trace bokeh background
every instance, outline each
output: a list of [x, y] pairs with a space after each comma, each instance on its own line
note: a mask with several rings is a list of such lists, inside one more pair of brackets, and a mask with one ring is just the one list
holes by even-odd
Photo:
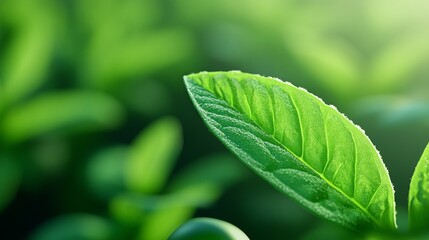
[[277, 77], [307, 89], [335, 106], [364, 129], [380, 151], [395, 186], [400, 230], [406, 231], [406, 208], [408, 188], [413, 169], [429, 138], [429, 3], [416, 0], [380, 1], [320, 0], [103, 0], [1, 0], [0, 5], [0, 239], [58, 240], [67, 239], [124, 239], [163, 240], [180, 224], [195, 216], [215, 217], [231, 222], [247, 233], [251, 239], [330, 239], [353, 238], [353, 234], [315, 217], [265, 183], [230, 154], [208, 131], [189, 100], [182, 79], [183, 75], [194, 72], [218, 70], [237, 70]]

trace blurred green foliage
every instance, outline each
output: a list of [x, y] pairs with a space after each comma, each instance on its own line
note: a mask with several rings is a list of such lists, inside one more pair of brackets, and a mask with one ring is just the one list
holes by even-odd
[[[342, 230], [319, 227], [320, 222], [262, 182], [228, 155], [215, 153], [225, 150], [203, 126], [187, 97], [182, 82], [182, 75], [203, 70], [238, 70], [279, 77], [304, 87], [338, 107], [364, 128], [381, 152], [392, 177], [400, 207], [406, 206], [409, 179], [420, 154], [429, 139], [428, 113], [429, 99], [429, 21], [426, 16], [429, 4], [415, 0], [408, 1], [272, 0], [261, 1], [157, 0], [80, 0], [76, 1], [52, 0], [2, 0], [0, 4], [0, 227], [5, 238], [66, 239], [161, 239], [191, 216], [210, 216], [228, 220], [244, 230], [253, 239], [315, 238], [307, 233], [312, 229], [334, 235]], [[81, 226], [95, 225], [93, 231]]]
[[111, 238], [113, 230], [112, 226], [105, 219], [87, 214], [75, 214], [73, 215], [65, 216], [54, 219], [52, 222], [42, 225], [30, 239], [35, 240], [47, 240], [66, 239], [70, 240], [75, 239], [93, 239], [100, 240], [107, 239]]

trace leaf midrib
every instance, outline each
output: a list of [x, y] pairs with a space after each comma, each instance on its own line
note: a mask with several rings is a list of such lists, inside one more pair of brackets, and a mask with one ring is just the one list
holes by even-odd
[[[321, 173], [308, 164], [303, 158], [298, 156], [292, 151], [282, 143], [274, 135], [266, 134], [271, 138], [280, 146], [290, 153], [293, 157], [297, 159], [315, 173], [322, 179], [330, 186], [348, 199], [353, 203], [375, 222], [379, 227], [383, 228], [379, 220], [374, 217], [364, 206], [353, 197], [351, 197], [339, 188], [328, 179]], [[205, 90], [211, 93], [219, 99], [223, 101], [230, 107], [240, 114], [244, 116], [253, 124], [267, 134], [266, 130], [251, 118], [241, 112], [231, 104], [227, 101], [219, 96], [215, 93], [205, 88], [201, 85], [195, 82], [195, 83], [201, 87]], [[291, 94], [287, 93], [290, 98], [297, 113], [300, 126], [301, 139], [302, 143], [301, 144], [301, 149], [303, 155], [304, 151], [303, 142], [304, 142], [302, 124], [300, 116], [299, 111]], [[316, 105], [320, 108], [319, 104]], [[246, 102], [247, 100], [247, 96], [246, 94]], [[353, 134], [350, 132], [353, 138]], [[324, 123], [325, 125], [325, 120]]]

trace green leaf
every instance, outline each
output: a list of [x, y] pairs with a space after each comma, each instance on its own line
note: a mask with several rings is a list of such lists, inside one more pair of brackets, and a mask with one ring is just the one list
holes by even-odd
[[177, 156], [181, 150], [182, 144], [182, 136], [180, 123], [176, 119], [167, 117], [152, 124], [139, 135], [131, 147], [128, 159], [125, 168], [126, 174], [125, 179], [127, 187], [133, 191], [143, 193], [156, 193], [163, 187], [169, 175]]
[[1, 65], [0, 66], [0, 84], [2, 88], [2, 101], [0, 101], [0, 111], [17, 101], [20, 100], [41, 87], [48, 78], [47, 75], [54, 55], [56, 37], [58, 37], [59, 22], [62, 22], [57, 11], [52, 3], [47, 3], [42, 7], [35, 3], [28, 3], [24, 8], [22, 3], [16, 1], [3, 4], [0, 15], [1, 28], [9, 30], [10, 39], [2, 49], [0, 56]]
[[197, 109], [209, 128], [229, 149], [267, 181], [317, 215], [355, 230], [361, 231], [365, 228], [395, 229], [394, 193], [387, 171], [376, 149], [360, 128], [356, 126], [334, 108], [327, 105], [313, 95], [288, 83], [282, 82], [276, 79], [238, 72], [204, 72], [185, 76], [185, 82], [191, 98]]
[[66, 132], [71, 131], [94, 130], [115, 127], [120, 123], [123, 117], [123, 110], [120, 104], [114, 99], [102, 93], [84, 90], [78, 90], [74, 91], [52, 92], [40, 96], [7, 112], [4, 118], [0, 123], [0, 131], [7, 142], [16, 143], [34, 137], [54, 131]]
[[429, 226], [429, 144], [428, 144], [421, 157], [417, 165], [411, 180], [409, 196], [408, 200], [409, 218], [409, 226], [412, 231], [416, 231], [427, 230]]

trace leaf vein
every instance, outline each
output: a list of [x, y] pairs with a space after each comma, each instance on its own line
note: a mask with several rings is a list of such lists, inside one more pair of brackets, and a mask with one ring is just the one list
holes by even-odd
[[327, 131], [326, 118], [326, 114], [323, 120], [324, 130], [324, 134], [326, 145], [327, 160], [326, 161], [323, 170], [321, 174], [324, 175], [329, 164], [331, 159], [329, 147], [329, 143]]
[[300, 114], [297, 106], [293, 97], [292, 98], [292, 94], [288, 94], [289, 98], [291, 99], [292, 105], [294, 108], [296, 112], [299, 124], [300, 129], [301, 143], [301, 148], [300, 159], [304, 157], [304, 136], [302, 122]]
[[374, 200], [374, 198], [378, 192], [382, 185], [382, 183], [380, 182], [376, 190], [373, 194], [369, 202], [368, 203], [365, 207], [365, 209], [368, 209], [370, 205], [371, 205], [373, 200]]

